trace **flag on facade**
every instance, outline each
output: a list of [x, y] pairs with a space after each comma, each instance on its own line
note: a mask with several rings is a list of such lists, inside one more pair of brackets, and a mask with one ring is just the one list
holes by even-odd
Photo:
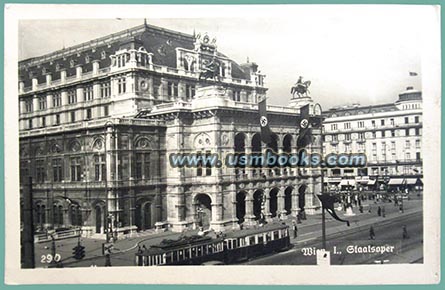
[[412, 76], [416, 76], [419, 75], [415, 72], [409, 72], [409, 75]]
[[300, 108], [300, 112], [299, 131], [299, 135], [297, 139], [297, 146], [300, 148], [304, 147], [310, 143], [311, 141], [312, 136], [311, 131], [309, 120], [309, 104], [306, 105]]
[[346, 226], [350, 226], [350, 225], [349, 221], [341, 219], [336, 213], [334, 209], [334, 207], [335, 197], [325, 194], [320, 194], [322, 195], [317, 195], [322, 204], [323, 208], [336, 220], [341, 221], [339, 222], [344, 222], [348, 225]]
[[260, 99], [258, 105], [259, 112], [260, 118], [261, 135], [261, 139], [264, 143], [269, 144], [272, 140], [272, 132], [269, 126], [269, 121], [267, 115], [267, 110], [266, 97]]

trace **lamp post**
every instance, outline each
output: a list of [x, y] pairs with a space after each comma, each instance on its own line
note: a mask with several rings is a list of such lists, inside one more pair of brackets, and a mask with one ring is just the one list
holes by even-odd
[[202, 216], [204, 212], [204, 209], [200, 207], [197, 208], [198, 219], [198, 223], [199, 227], [202, 227], [203, 225], [203, 218]]

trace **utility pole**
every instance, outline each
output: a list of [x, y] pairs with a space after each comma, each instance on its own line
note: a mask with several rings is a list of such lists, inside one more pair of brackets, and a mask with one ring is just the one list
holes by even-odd
[[34, 243], [34, 233], [33, 210], [33, 202], [32, 178], [30, 175], [27, 182], [23, 188], [24, 204], [23, 211], [23, 231], [21, 235], [22, 243], [22, 268], [35, 268]]

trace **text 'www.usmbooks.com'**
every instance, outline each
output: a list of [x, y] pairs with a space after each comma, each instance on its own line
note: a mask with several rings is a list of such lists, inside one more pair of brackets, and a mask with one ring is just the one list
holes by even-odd
[[185, 167], [189, 168], [194, 167], [214, 167], [219, 168], [223, 166], [230, 167], [288, 167], [327, 167], [331, 168], [336, 167], [362, 167], [366, 166], [366, 155], [362, 153], [350, 153], [330, 154], [323, 157], [320, 153], [308, 153], [304, 152], [293, 154], [283, 153], [279, 154], [268, 152], [265, 154], [254, 153], [250, 154], [236, 153], [231, 153], [222, 158], [219, 154], [213, 153], [202, 154], [198, 153], [183, 154], [173, 153], [169, 155], [169, 161], [171, 166], [175, 168], [180, 168]]

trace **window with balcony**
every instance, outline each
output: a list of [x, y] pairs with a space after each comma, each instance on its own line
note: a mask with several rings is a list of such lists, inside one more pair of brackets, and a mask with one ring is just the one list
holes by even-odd
[[345, 134], [345, 141], [349, 142], [350, 140], [351, 142], [351, 134]]
[[94, 96], [93, 95], [93, 86], [91, 85], [84, 87], [83, 92], [84, 96], [84, 100], [86, 101], [90, 101], [93, 100]]
[[68, 104], [73, 104], [77, 103], [77, 94], [75, 89], [74, 89], [67, 91], [68, 99]]
[[332, 141], [334, 142], [338, 142], [338, 135], [332, 135]]

